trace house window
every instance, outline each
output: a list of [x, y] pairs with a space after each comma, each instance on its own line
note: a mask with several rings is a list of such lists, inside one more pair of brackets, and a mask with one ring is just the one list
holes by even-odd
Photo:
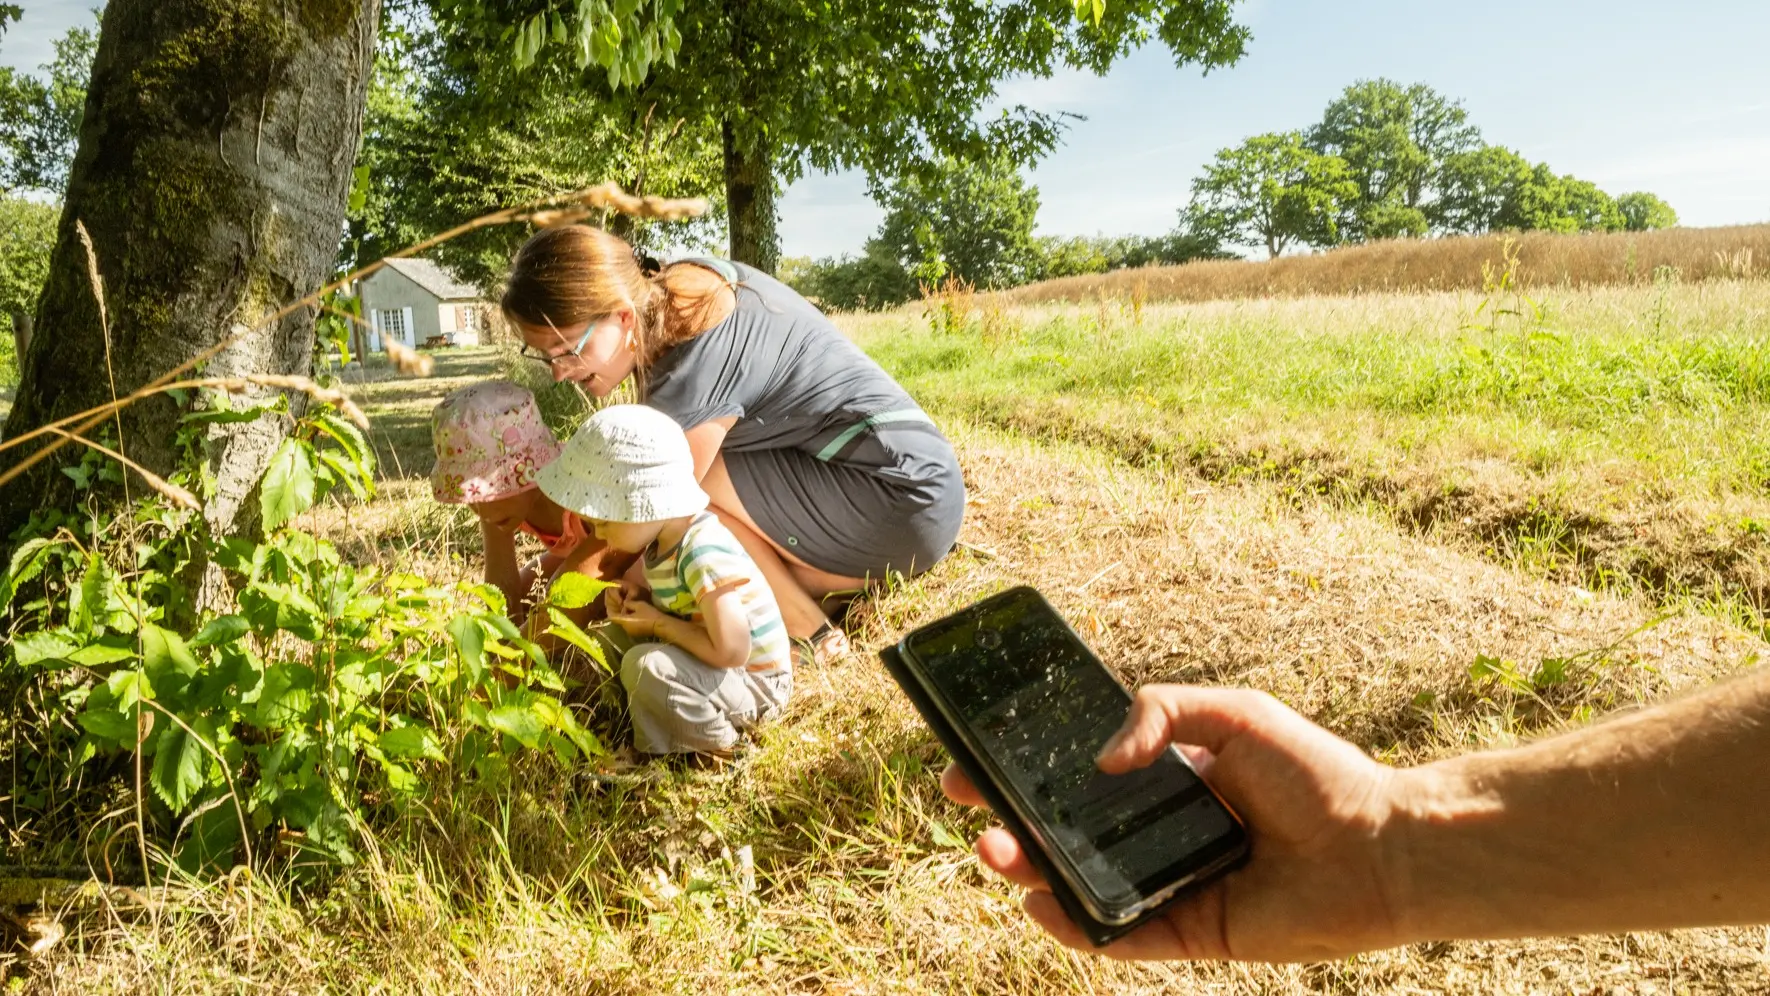
[[383, 335], [400, 340], [406, 339], [406, 329], [403, 309], [381, 309], [379, 313], [379, 328]]
[[478, 307], [471, 305], [456, 305], [456, 326], [459, 331], [477, 332], [482, 330], [483, 318]]

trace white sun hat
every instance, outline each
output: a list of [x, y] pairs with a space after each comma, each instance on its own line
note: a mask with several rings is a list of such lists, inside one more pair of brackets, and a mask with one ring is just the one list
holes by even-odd
[[641, 405], [614, 405], [592, 414], [564, 446], [560, 456], [541, 469], [536, 478], [542, 493], [561, 506], [585, 518], [622, 523], [646, 523], [687, 516], [706, 509], [710, 500], [696, 480], [692, 455], [685, 434], [674, 420], [656, 409]]

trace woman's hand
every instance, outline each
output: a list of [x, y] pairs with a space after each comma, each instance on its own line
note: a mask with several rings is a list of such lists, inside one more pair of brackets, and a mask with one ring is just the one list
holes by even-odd
[[[1399, 942], [1384, 833], [1396, 806], [1395, 772], [1266, 695], [1251, 691], [1155, 685], [1142, 688], [1123, 727], [1102, 753], [1099, 764], [1109, 774], [1148, 766], [1170, 743], [1203, 747], [1187, 753], [1248, 825], [1252, 850], [1248, 863], [1178, 902], [1157, 918], [1100, 951], [1122, 959], [1324, 960]], [[1090, 950], [1086, 936], [1070, 922], [1011, 834], [997, 827], [981, 835], [975, 847], [983, 863], [1028, 890], [1026, 912], [1065, 945]], [[944, 792], [961, 804], [984, 805], [975, 788], [956, 767], [949, 766], [942, 778]]]

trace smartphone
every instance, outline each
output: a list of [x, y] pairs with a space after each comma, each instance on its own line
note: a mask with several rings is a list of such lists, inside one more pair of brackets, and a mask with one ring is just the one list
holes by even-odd
[[1043, 875], [1073, 921], [1098, 945], [1133, 929], [1180, 893], [1232, 868], [1246, 853], [1249, 839], [1239, 819], [1172, 746], [1146, 768], [1120, 775], [1105, 775], [1096, 765], [1097, 755], [1128, 715], [1132, 696], [1049, 603], [1031, 587], [1016, 587], [914, 631], [880, 654], [889, 670]]

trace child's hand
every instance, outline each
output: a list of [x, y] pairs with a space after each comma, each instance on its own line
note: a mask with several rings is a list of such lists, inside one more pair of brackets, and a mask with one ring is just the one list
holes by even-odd
[[611, 591], [609, 620], [619, 625], [634, 639], [655, 637], [657, 623], [667, 615], [648, 602], [639, 599], [621, 600], [618, 594]]

